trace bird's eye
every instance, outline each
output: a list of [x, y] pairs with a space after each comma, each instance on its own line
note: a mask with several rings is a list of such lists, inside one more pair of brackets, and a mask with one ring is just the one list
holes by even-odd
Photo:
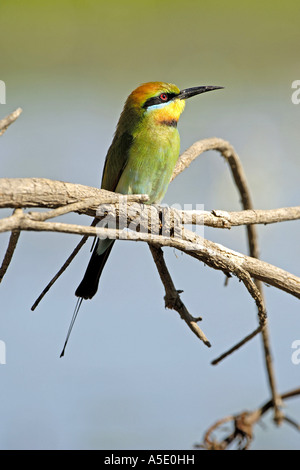
[[163, 101], [167, 101], [168, 99], [168, 97], [166, 93], [161, 93], [160, 95], [160, 99]]

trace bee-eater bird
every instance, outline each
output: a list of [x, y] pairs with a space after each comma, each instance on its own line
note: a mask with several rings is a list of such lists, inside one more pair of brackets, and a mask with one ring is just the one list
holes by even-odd
[[[162, 200], [167, 190], [180, 150], [180, 139], [177, 125], [179, 118], [185, 107], [185, 100], [199, 94], [222, 88], [218, 86], [199, 86], [181, 90], [172, 84], [161, 82], [150, 82], [141, 85], [132, 92], [127, 99], [119, 120], [112, 143], [107, 153], [103, 172], [101, 188], [110, 191], [122, 194], [145, 194], [149, 196], [148, 204], [157, 204]], [[98, 239], [83, 278], [75, 293], [78, 299], [62, 354], [63, 355], [68, 338], [83, 299], [90, 299], [96, 294], [101, 274], [115, 241], [107, 239], [103, 240]]]

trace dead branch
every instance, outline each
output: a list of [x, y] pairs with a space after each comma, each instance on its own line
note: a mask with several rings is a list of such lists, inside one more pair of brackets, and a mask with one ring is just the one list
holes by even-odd
[[[194, 445], [197, 448], [202, 448], [208, 450], [223, 450], [228, 449], [231, 445], [235, 445], [240, 450], [247, 450], [252, 442], [254, 435], [253, 428], [261, 419], [266, 412], [274, 407], [274, 400], [270, 400], [254, 411], [245, 411], [236, 415], [231, 415], [219, 420], [209, 428], [205, 434], [203, 443]], [[233, 428], [232, 432], [221, 439], [216, 439], [215, 435], [221, 433], [223, 424], [231, 423]], [[300, 395], [300, 390], [299, 388], [280, 395], [278, 397], [281, 401], [289, 399]], [[281, 421], [286, 422], [294, 427], [299, 431], [300, 427], [296, 422], [288, 417], [280, 410], [281, 414]]]
[[183, 303], [180, 298], [180, 293], [183, 291], [178, 291], [175, 287], [171, 277], [164, 260], [163, 253], [162, 249], [153, 245], [149, 243], [149, 247], [158, 270], [160, 277], [165, 289], [165, 307], [171, 309], [176, 310], [189, 327], [196, 335], [206, 346], [211, 347], [210, 343], [202, 331], [197, 324], [197, 322], [203, 319], [200, 317], [194, 318], [188, 311]]
[[[71, 212], [93, 216], [99, 213], [99, 208], [101, 204], [101, 211], [119, 212], [120, 195], [104, 190], [83, 185], [40, 178], [0, 178], [0, 208], [36, 208], [59, 209], [59, 211], [44, 215], [44, 220]], [[211, 227], [229, 229], [234, 226], [276, 223], [300, 219], [300, 206], [263, 210], [247, 210], [230, 212], [219, 210], [208, 211], [188, 210], [180, 210], [170, 207], [162, 207], [160, 211], [168, 211], [165, 215], [166, 219], [174, 220], [174, 224], [179, 223], [190, 225], [203, 225]], [[140, 203], [147, 202], [148, 198], [146, 195], [130, 195], [125, 197], [128, 210], [128, 220], [140, 215], [145, 208]], [[34, 217], [42, 217], [37, 213]]]
[[[0, 269], [0, 284], [8, 268], [12, 258], [14, 252], [20, 235], [20, 231], [18, 230], [13, 230], [10, 237], [8, 246], [1, 266]], [[15, 212], [20, 211], [20, 209], [15, 209]]]
[[[241, 270], [247, 273], [253, 278], [260, 280], [270, 285], [286, 292], [300, 299], [300, 278], [290, 273], [263, 261], [248, 256], [232, 250], [203, 238], [189, 230], [183, 229], [179, 232], [179, 236], [164, 236], [151, 233], [151, 225], [142, 225], [143, 218], [140, 223], [142, 231], [138, 232], [134, 231], [127, 231], [116, 229], [52, 222], [36, 220], [35, 213], [25, 213], [19, 210], [11, 216], [0, 220], [0, 232], [17, 230], [58, 232], [101, 237], [115, 239], [142, 241], [160, 246], [167, 246], [175, 248], [186, 253], [186, 254], [196, 258], [214, 269], [223, 271], [226, 274], [230, 273], [242, 280]], [[144, 220], [148, 220], [148, 207], [144, 206], [147, 215]], [[38, 214], [38, 218], [42, 217]]]
[[[173, 237], [153, 234], [153, 217], [149, 218], [149, 208], [153, 212], [159, 211], [158, 207], [153, 207], [144, 206], [145, 217], [140, 219], [140, 232], [105, 228], [92, 226], [88, 227], [54, 222], [45, 222], [48, 218], [61, 215], [63, 209], [57, 209], [44, 213], [25, 213], [20, 209], [11, 216], [0, 221], [0, 231], [18, 231], [22, 230], [37, 231], [51, 231], [76, 234], [88, 236], [95, 236], [149, 242], [153, 245], [151, 250], [166, 290], [167, 306], [176, 310], [192, 330], [205, 344], [210, 345], [207, 339], [197, 324], [198, 319], [192, 317], [180, 299], [179, 294], [176, 290], [163, 260], [156, 248], [163, 246], [168, 246], [176, 248], [200, 260], [215, 269], [221, 270], [226, 274], [230, 273], [238, 277], [244, 284], [255, 301], [259, 308], [260, 328], [257, 332], [261, 331], [265, 325], [266, 314], [260, 293], [250, 278], [257, 276], [272, 285], [300, 298], [300, 279], [273, 266], [256, 259], [251, 258], [209, 241], [188, 230], [176, 228]], [[49, 289], [55, 280], [57, 275], [43, 292], [32, 307], [34, 309], [41, 299]], [[64, 207], [63, 213], [73, 207], [75, 203]], [[117, 213], [122, 221], [120, 209]], [[165, 214], [168, 209], [163, 208]], [[69, 263], [65, 263], [64, 270]], [[143, 209], [139, 212], [143, 215]], [[291, 280], [295, 282], [291, 286]], [[81, 201], [81, 206], [85, 203]]]
[[22, 110], [21, 108], [17, 108], [16, 110], [1, 120], [0, 121], [0, 136], [4, 134], [4, 133], [11, 124], [15, 122], [22, 112]]
[[[210, 150], [217, 150], [225, 159], [228, 163], [235, 183], [241, 197], [242, 206], [246, 210], [253, 209], [252, 201], [245, 174], [240, 160], [234, 149], [229, 142], [216, 138], [211, 139], [206, 139], [195, 143], [181, 155], [174, 172], [172, 178], [174, 178], [187, 167], [189, 166], [192, 161], [205, 151]], [[272, 359], [269, 332], [267, 327], [262, 328], [262, 335], [265, 358], [265, 363], [267, 371], [269, 383], [274, 403], [274, 418], [275, 422], [280, 423], [281, 418], [280, 407], [281, 401], [278, 396]], [[259, 258], [259, 254], [258, 241], [256, 227], [253, 225], [246, 225], [250, 257]], [[255, 278], [256, 285], [259, 290], [262, 297], [262, 302], [264, 302], [262, 280]], [[244, 344], [244, 339], [228, 351], [221, 356], [226, 357], [231, 352], [236, 350], [239, 344]], [[252, 338], [253, 334], [247, 336], [247, 338]]]
[[[78, 207], [72, 206], [69, 212], [72, 211], [94, 216], [100, 204], [107, 203], [117, 203], [119, 200], [119, 195], [101, 189], [89, 187], [83, 185], [51, 180], [43, 178], [0, 178], [0, 208], [44, 208], [53, 209], [72, 204], [79, 204]], [[127, 202], [132, 201], [147, 202], [149, 196], [145, 195], [130, 195]], [[91, 198], [95, 198], [93, 203]], [[87, 200], [85, 204], [84, 200]]]
[[[124, 201], [120, 204], [120, 196], [103, 190], [67, 183], [35, 178], [19, 179], [0, 179], [0, 208], [15, 208], [13, 215], [0, 220], [0, 232], [8, 231], [12, 232], [8, 247], [0, 271], [0, 282], [9, 267], [21, 230], [50, 231], [81, 234], [83, 238], [59, 272], [51, 281], [34, 304], [33, 309], [72, 260], [89, 236], [95, 236], [148, 242], [149, 246], [165, 290], [165, 306], [177, 311], [194, 333], [209, 347], [209, 342], [197, 324], [201, 317], [193, 318], [180, 299], [180, 291], [176, 290], [164, 260], [161, 247], [166, 246], [177, 248], [187, 254], [196, 258], [214, 269], [223, 271], [226, 276], [234, 275], [241, 280], [256, 303], [258, 311], [259, 327], [213, 362], [215, 364], [247, 342], [257, 334], [262, 333], [266, 364], [272, 399], [260, 409], [250, 413], [246, 412], [220, 420], [208, 431], [205, 441], [208, 448], [225, 448], [231, 443], [237, 440], [239, 448], [247, 448], [252, 440], [252, 427], [269, 407], [274, 409], [274, 419], [278, 424], [284, 420], [296, 426], [293, 420], [283, 415], [280, 408], [283, 399], [300, 394], [296, 391], [283, 395], [278, 395], [271, 356], [266, 311], [261, 282], [265, 282], [300, 299], [300, 278], [260, 260], [255, 225], [300, 219], [300, 206], [263, 211], [254, 210], [246, 178], [241, 162], [233, 147], [227, 142], [221, 139], [213, 138], [197, 142], [181, 155], [172, 176], [172, 180], [186, 168], [196, 158], [205, 151], [216, 150], [225, 158], [229, 165], [233, 178], [241, 197], [243, 211], [238, 212], [212, 211], [179, 211], [172, 208], [145, 206], [136, 203], [147, 202], [147, 196], [128, 196], [125, 205], [126, 209], [123, 215]], [[205, 239], [185, 228], [187, 224], [227, 228], [245, 224], [247, 231], [250, 257], [239, 253]], [[47, 221], [70, 211], [97, 217], [90, 227], [53, 222]], [[219, 444], [210, 440], [211, 433], [225, 422], [234, 421], [234, 432]], [[123, 217], [127, 224], [122, 227], [104, 228], [96, 226], [99, 215], [99, 207], [101, 207], [101, 219], [108, 214], [115, 221]], [[0, 136], [17, 119], [22, 110], [20, 108], [0, 121]], [[21, 208], [38, 207], [51, 209], [41, 213], [24, 213]], [[135, 225], [139, 214], [139, 231], [124, 231], [124, 227]], [[106, 207], [104, 214], [105, 203], [113, 207]]]

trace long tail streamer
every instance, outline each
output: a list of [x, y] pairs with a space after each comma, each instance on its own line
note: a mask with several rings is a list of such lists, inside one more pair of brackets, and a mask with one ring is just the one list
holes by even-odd
[[64, 345], [64, 346], [60, 355], [60, 357], [63, 357], [65, 352], [66, 347], [71, 333], [73, 327], [77, 316], [81, 305], [83, 300], [83, 298], [78, 298], [76, 304], [72, 318], [70, 324], [66, 338]]

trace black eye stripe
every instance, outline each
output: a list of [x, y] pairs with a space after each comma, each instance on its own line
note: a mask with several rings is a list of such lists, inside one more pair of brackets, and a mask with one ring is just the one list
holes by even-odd
[[[170, 93], [162, 92], [157, 96], [149, 98], [144, 104], [143, 107], [144, 108], [146, 109], [151, 106], [163, 103], [166, 103], [170, 101], [175, 97], [178, 95], [175, 93]], [[167, 97], [167, 99], [163, 99], [162, 100], [161, 95], [166, 95]]]

